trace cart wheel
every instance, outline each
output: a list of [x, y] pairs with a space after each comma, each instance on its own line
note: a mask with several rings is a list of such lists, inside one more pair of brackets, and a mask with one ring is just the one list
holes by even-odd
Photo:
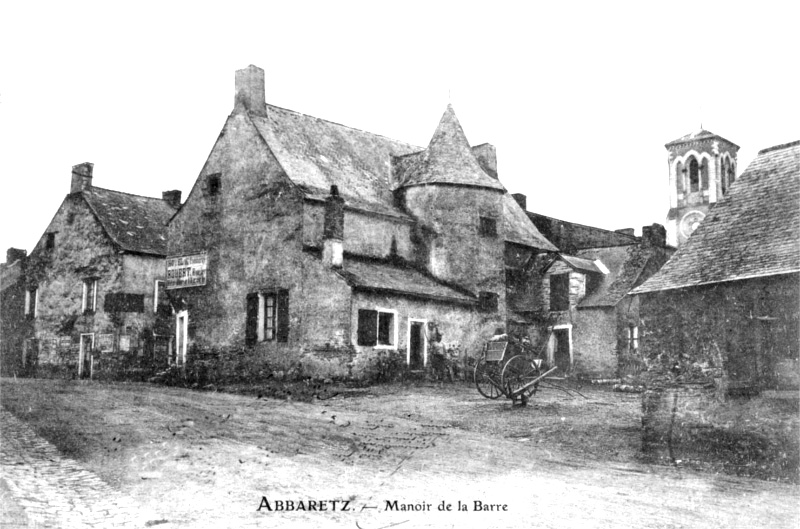
[[[518, 354], [507, 361], [503, 369], [501, 377], [501, 386], [510, 395], [526, 386], [540, 375], [540, 371], [532, 361], [527, 357]], [[523, 396], [525, 397], [523, 402], [526, 402], [528, 395], [535, 393], [538, 387], [538, 382], [524, 390]]]
[[477, 363], [474, 370], [474, 380], [479, 393], [483, 396], [490, 399], [497, 399], [503, 394], [501, 390], [500, 379], [497, 368], [494, 364], [490, 365], [482, 358]]

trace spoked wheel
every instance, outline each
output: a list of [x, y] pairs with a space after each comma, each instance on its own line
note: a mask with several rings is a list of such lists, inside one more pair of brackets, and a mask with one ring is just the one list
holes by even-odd
[[487, 363], [482, 357], [476, 365], [474, 371], [474, 380], [479, 393], [483, 396], [490, 399], [497, 399], [503, 394], [500, 387], [501, 379], [497, 363]]
[[[540, 376], [540, 371], [535, 362], [529, 358], [518, 354], [507, 361], [503, 369], [501, 377], [501, 386], [507, 393], [510, 396], [525, 387], [538, 377]], [[519, 396], [523, 404], [527, 401], [528, 396], [536, 392], [538, 388], [538, 382], [523, 391]]]

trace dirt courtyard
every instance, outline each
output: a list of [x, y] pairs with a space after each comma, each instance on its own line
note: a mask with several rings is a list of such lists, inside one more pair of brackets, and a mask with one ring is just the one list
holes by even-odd
[[311, 402], [234, 394], [163, 387], [145, 384], [21, 379], [3, 379], [0, 385], [2, 405], [52, 444], [152, 514], [146, 524], [161, 527], [342, 527], [366, 529], [393, 527], [677, 528], [690, 527], [799, 527], [798, 486], [677, 467], [639, 462], [640, 395], [611, 392], [607, 387], [581, 387], [584, 398], [549, 389], [536, 395], [527, 407], [512, 407], [509, 400], [484, 400], [470, 384], [398, 384], [333, 392]]

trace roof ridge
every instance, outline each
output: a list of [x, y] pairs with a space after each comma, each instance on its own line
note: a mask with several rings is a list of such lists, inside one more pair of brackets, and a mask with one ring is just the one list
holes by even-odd
[[786, 143], [777, 145], [763, 149], [758, 152], [758, 155], [778, 150], [780, 150], [796, 146], [800, 146], [800, 140], [790, 142]]
[[394, 142], [401, 143], [407, 146], [416, 148], [420, 151], [424, 150], [424, 148], [418, 146], [407, 142], [376, 133], [354, 127], [333, 121], [308, 114], [268, 103], [266, 103], [266, 107], [271, 107], [313, 119], [321, 121], [337, 126], [386, 139]]
[[640, 237], [633, 235], [629, 235], [615, 230], [611, 230], [583, 224], [553, 217], [531, 211], [525, 210], [525, 214], [531, 214], [543, 217], [560, 222], [564, 222], [575, 225], [596, 230], [604, 231], [613, 234], [630, 238], [634, 242], [638, 242]]
[[95, 186], [91, 186], [88, 190], [83, 191], [90, 191], [96, 189], [129, 196], [147, 199], [154, 200], [161, 202], [171, 207], [172, 207], [169, 203], [162, 198], [148, 196], [131, 193]]

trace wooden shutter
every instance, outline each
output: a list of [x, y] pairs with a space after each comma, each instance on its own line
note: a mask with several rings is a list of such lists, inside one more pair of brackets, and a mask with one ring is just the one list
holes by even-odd
[[277, 341], [284, 343], [288, 342], [289, 330], [289, 291], [285, 289], [280, 289], [277, 294]]
[[245, 341], [246, 345], [250, 346], [255, 344], [257, 339], [258, 311], [258, 293], [249, 293], [246, 298], [246, 330]]
[[358, 345], [373, 346], [377, 344], [377, 322], [378, 312], [375, 310], [360, 309], [358, 313], [358, 318], [357, 341]]

